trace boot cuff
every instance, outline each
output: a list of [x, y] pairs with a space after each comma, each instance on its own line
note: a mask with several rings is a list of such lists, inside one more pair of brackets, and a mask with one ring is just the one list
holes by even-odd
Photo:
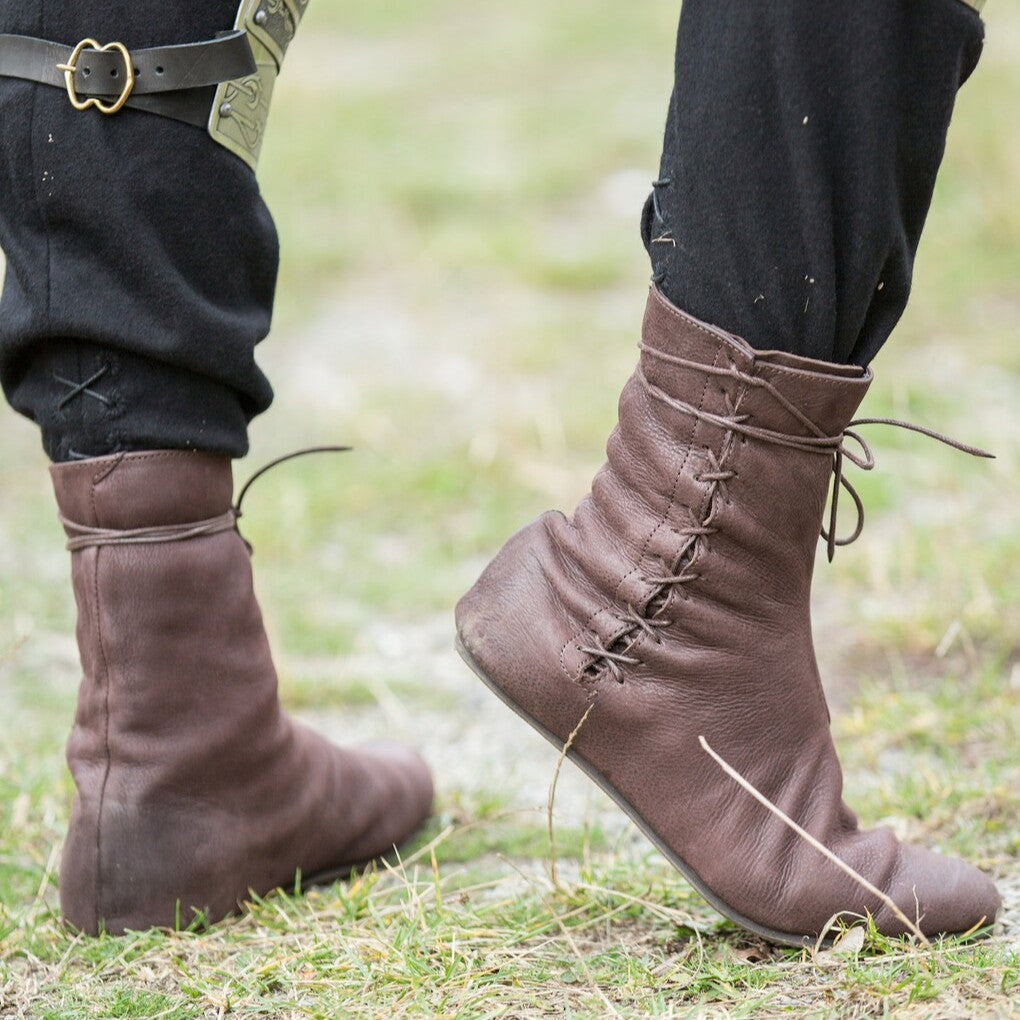
[[89, 527], [120, 530], [187, 524], [215, 517], [229, 511], [233, 488], [231, 463], [229, 457], [202, 452], [157, 451], [113, 455], [51, 466], [50, 471], [60, 514], [68, 520]]
[[[726, 370], [766, 385], [749, 385], [740, 410], [753, 416], [756, 424], [793, 436], [838, 435], [848, 425], [873, 380], [870, 369], [815, 360], [777, 351], [756, 351], [742, 339], [719, 328], [693, 318], [669, 302], [657, 288], [651, 288], [644, 319], [642, 367], [648, 379], [667, 394], [701, 408], [715, 411], [710, 380], [725, 382]], [[816, 428], [806, 426], [800, 415], [808, 419]], [[799, 415], [788, 410], [787, 403], [798, 410]]]

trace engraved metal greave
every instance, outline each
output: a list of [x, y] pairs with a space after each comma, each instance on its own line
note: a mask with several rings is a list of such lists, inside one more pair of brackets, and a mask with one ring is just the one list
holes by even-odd
[[221, 83], [218, 87], [210, 114], [208, 132], [213, 139], [243, 160], [254, 170], [257, 165], [264, 137], [274, 86], [288, 48], [310, 0], [241, 0], [234, 28], [246, 31], [257, 68], [254, 74]]

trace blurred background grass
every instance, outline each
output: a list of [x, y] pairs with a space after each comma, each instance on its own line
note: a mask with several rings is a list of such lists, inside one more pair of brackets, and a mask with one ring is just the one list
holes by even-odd
[[[238, 478], [271, 457], [307, 443], [350, 442], [355, 453], [284, 466], [259, 483], [246, 504], [245, 532], [255, 545], [257, 578], [290, 704], [342, 736], [355, 716], [363, 729], [420, 736], [420, 719], [451, 719], [444, 742], [480, 712], [451, 650], [452, 604], [510, 532], [550, 505], [569, 509], [586, 490], [615, 417], [616, 396], [633, 366], [649, 270], [638, 234], [638, 214], [656, 167], [672, 72], [676, 0], [585, 6], [522, 0], [510, 6], [451, 0], [391, 0], [386, 5], [313, 3], [278, 88], [260, 178], [281, 232], [283, 257], [275, 330], [259, 357], [278, 390], [277, 406], [252, 426], [253, 453]], [[879, 469], [855, 480], [869, 509], [864, 538], [818, 571], [816, 631], [855, 801], [865, 816], [981, 861], [1017, 888], [1020, 665], [1020, 518], [1017, 513], [1020, 385], [1020, 8], [1002, 1], [988, 5], [987, 53], [961, 94], [906, 317], [874, 366], [877, 378], [862, 413], [904, 417], [993, 450], [998, 460], [980, 463], [918, 437], [873, 429]], [[71, 794], [60, 751], [71, 715], [77, 675], [67, 564], [35, 428], [9, 413], [0, 430], [0, 681], [0, 920], [24, 926], [58, 847]], [[519, 724], [494, 710], [475, 746], [432, 749], [445, 806], [459, 805], [469, 785], [454, 756], [482, 776], [470, 797], [500, 796], [519, 755]], [[482, 844], [521, 857], [522, 835], [501, 828]]]

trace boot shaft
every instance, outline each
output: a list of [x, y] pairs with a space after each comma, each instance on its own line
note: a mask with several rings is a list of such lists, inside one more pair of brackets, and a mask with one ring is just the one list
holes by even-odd
[[278, 738], [277, 680], [254, 592], [248, 550], [231, 523], [232, 476], [229, 459], [207, 454], [160, 451], [116, 456], [50, 467], [58, 504], [72, 547], [72, 579], [78, 610], [77, 636], [83, 674], [75, 726], [68, 745], [68, 761], [79, 785], [89, 786], [91, 773], [110, 767], [109, 782], [116, 784], [118, 763], [173, 762], [175, 768], [147, 776], [154, 786], [182, 782], [182, 770], [197, 781], [208, 776], [216, 748], [222, 743], [221, 719], [236, 727], [240, 717], [251, 733], [252, 753], [258, 753]]
[[[711, 645], [716, 611], [734, 604], [735, 592], [761, 616], [767, 632], [784, 641], [793, 627], [800, 642], [810, 643], [808, 595], [836, 446], [870, 385], [871, 373], [854, 367], [829, 365], [776, 352], [757, 353], [737, 338], [686, 316], [652, 291], [646, 312], [640, 364], [621, 395], [618, 424], [608, 442], [606, 463], [569, 523], [552, 515], [546, 522], [553, 540], [573, 562], [558, 589], [580, 625], [562, 652], [564, 666], [570, 675], [600, 676], [604, 663], [590, 655], [588, 633], [616, 654], [629, 654], [630, 645], [675, 615], [666, 608], [697, 593], [698, 598], [681, 613], [688, 627]], [[573, 583], [577, 570], [587, 578], [582, 588]]]
[[[673, 307], [653, 288], [646, 308], [639, 366], [621, 395], [619, 424], [608, 442], [608, 469], [620, 477], [624, 489], [639, 493], [651, 503], [666, 503], [697, 523], [712, 515], [722, 516], [735, 504], [763, 532], [803, 544], [813, 517], [817, 537], [835, 449], [871, 384], [871, 370], [816, 361], [779, 352], [759, 352], [723, 330], [701, 323]], [[622, 493], [614, 491], [602, 503], [606, 513]]]
[[249, 549], [236, 530], [237, 511], [231, 506], [231, 466], [227, 457], [157, 450], [56, 466], [51, 469], [60, 512], [69, 537], [83, 674], [76, 720], [66, 751], [77, 792], [61, 865], [61, 900], [65, 918], [88, 932], [175, 924], [203, 908], [214, 920], [236, 909], [254, 891], [260, 895], [293, 881], [298, 870], [308, 879], [367, 861], [405, 838], [428, 812], [433, 791], [427, 769], [417, 757], [393, 749], [347, 752], [287, 718], [279, 703], [277, 677], [253, 589]]

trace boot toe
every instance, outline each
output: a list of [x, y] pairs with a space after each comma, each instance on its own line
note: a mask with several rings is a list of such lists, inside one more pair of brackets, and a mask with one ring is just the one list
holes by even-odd
[[387, 804], [387, 840], [384, 852], [404, 841], [430, 817], [434, 800], [434, 784], [430, 768], [421, 756], [411, 748], [400, 744], [380, 741], [363, 744], [357, 748], [357, 753], [369, 770], [377, 776], [384, 787]]
[[[899, 865], [888, 890], [890, 896], [911, 920], [916, 920], [921, 931], [927, 936], [958, 934], [994, 924], [1002, 904], [1000, 894], [991, 879], [981, 871], [959, 859], [945, 856], [918, 846], [903, 845]], [[883, 934], [897, 935], [905, 932], [904, 924], [884, 906], [875, 916], [876, 925]]]

